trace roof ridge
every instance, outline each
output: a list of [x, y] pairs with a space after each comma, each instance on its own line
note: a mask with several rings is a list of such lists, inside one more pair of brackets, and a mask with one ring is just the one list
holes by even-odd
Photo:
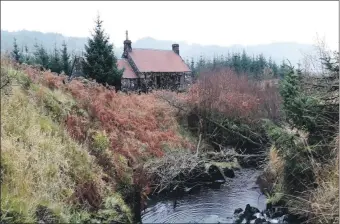
[[146, 48], [133, 48], [132, 51], [135, 50], [150, 50], [163, 51], [174, 51], [172, 50], [160, 49]]

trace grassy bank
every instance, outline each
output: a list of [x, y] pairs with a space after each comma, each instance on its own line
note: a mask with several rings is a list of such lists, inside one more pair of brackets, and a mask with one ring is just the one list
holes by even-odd
[[150, 158], [161, 157], [165, 151], [174, 148], [183, 148], [190, 149], [192, 139], [179, 128], [172, 108], [158, 100], [152, 95], [129, 95], [118, 94], [98, 84], [84, 80], [74, 80], [68, 84], [66, 77], [58, 76], [47, 71], [42, 72], [28, 66], [14, 64], [4, 58], [1, 63], [1, 75], [2, 83], [10, 82], [1, 89], [1, 204], [1, 219], [5, 222], [36, 222], [40, 220], [47, 222], [97, 222], [104, 221], [133, 222], [133, 198], [129, 197], [137, 185], [142, 192], [147, 192], [149, 183], [138, 179], [134, 173], [134, 168]]

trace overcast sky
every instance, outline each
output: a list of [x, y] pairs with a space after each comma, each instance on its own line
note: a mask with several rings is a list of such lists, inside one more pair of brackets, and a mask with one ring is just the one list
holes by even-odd
[[317, 35], [324, 39], [331, 48], [338, 49], [339, 39], [339, 1], [333, 1], [308, 1], [298, 2], [292, 1], [264, 2], [247, 2], [243, 1], [237, 2], [224, 1], [186, 2], [181, 1], [169, 2], [158, 2], [154, 1], [146, 2], [134, 2], [130, 1], [114, 2], [105, 1], [101, 2], [73, 2], [65, 1], [57, 2], [39, 1], [35, 2], [1, 1], [1, 29], [12, 31], [25, 29], [46, 32], [56, 32], [68, 36], [85, 37], [90, 35], [97, 12], [99, 12], [103, 21], [103, 25], [116, 47], [121, 46], [125, 36], [125, 30], [129, 30], [129, 36], [132, 41], [148, 36], [163, 40], [184, 41], [206, 45], [216, 45], [227, 46], [235, 44], [249, 45], [291, 41], [301, 43], [314, 44]]

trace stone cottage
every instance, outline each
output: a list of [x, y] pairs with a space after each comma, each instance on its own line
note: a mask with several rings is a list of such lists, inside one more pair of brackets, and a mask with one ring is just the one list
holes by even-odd
[[132, 42], [128, 38], [128, 33], [126, 30], [126, 39], [124, 42], [124, 51], [121, 59], [118, 59], [118, 68], [125, 68], [122, 80], [122, 90], [138, 90], [147, 91], [151, 89], [164, 89], [177, 90], [186, 86], [190, 81], [192, 73], [190, 69], [180, 56], [178, 44], [173, 44], [171, 50], [146, 49], [132, 48]]

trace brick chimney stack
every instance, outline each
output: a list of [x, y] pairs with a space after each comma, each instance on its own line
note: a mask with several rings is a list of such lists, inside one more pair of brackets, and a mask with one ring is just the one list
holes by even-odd
[[131, 52], [132, 51], [131, 40], [128, 39], [128, 31], [126, 31], [126, 40], [124, 42], [124, 49], [123, 56], [121, 57], [126, 58], [127, 58], [128, 52]]
[[172, 49], [175, 53], [179, 55], [179, 44], [172, 44]]

